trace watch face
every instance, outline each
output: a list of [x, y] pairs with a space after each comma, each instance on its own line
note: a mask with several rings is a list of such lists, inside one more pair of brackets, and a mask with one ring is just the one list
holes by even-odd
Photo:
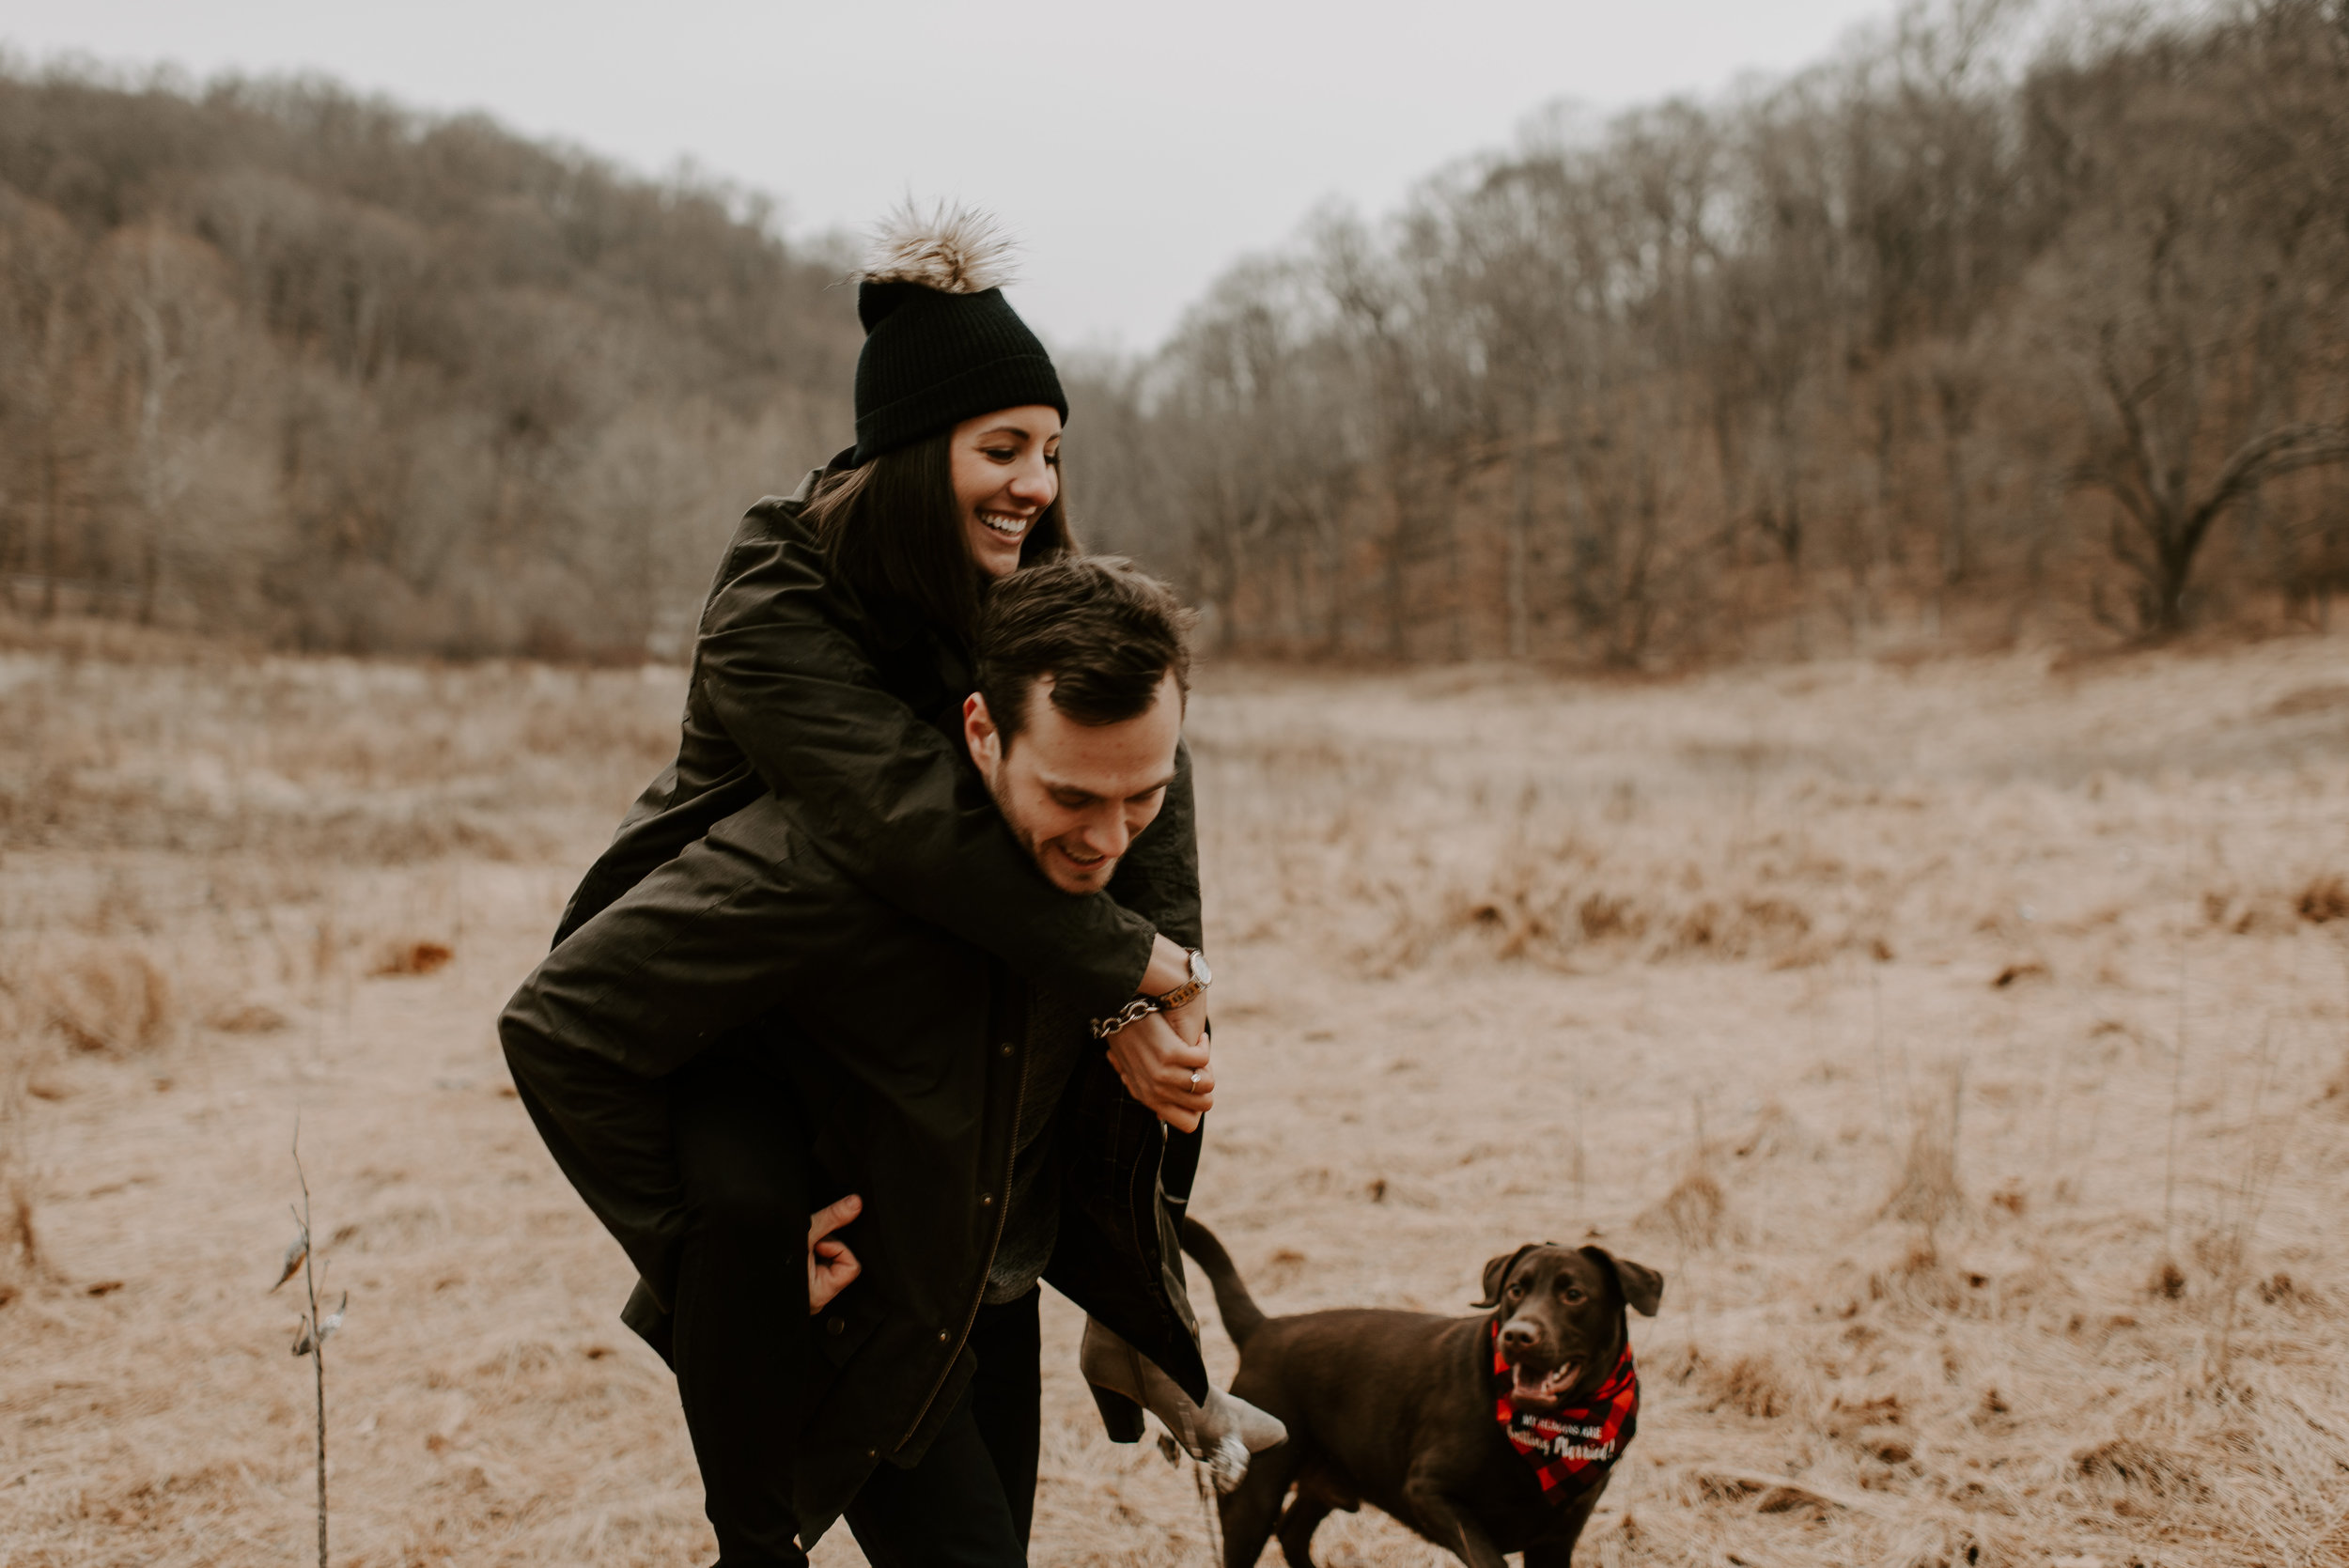
[[1212, 983], [1212, 974], [1206, 959], [1203, 952], [1195, 950], [1190, 953], [1190, 970], [1192, 978], [1203, 986]]

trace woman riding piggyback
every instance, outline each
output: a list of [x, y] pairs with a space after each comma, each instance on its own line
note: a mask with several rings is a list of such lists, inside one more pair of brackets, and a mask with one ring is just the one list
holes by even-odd
[[[816, 975], [835, 986], [851, 970], [793, 864], [813, 852], [872, 895], [970, 945], [1086, 1019], [1113, 1016], [1139, 997], [1196, 996], [1204, 964], [1189, 755], [1181, 750], [1160, 810], [1105, 887], [1075, 893], [1048, 879], [1002, 819], [960, 746], [960, 705], [972, 690], [972, 638], [990, 583], [1075, 548], [1061, 493], [1058, 451], [1068, 406], [1050, 357], [1001, 292], [1002, 245], [970, 214], [908, 215], [882, 240], [860, 278], [856, 442], [786, 496], [752, 507], [721, 563], [698, 629], [677, 757], [639, 798], [568, 903], [552, 951], [506, 1008], [499, 1030], [520, 1094], [560, 1167], [630, 1256], [641, 1281], [626, 1316], [674, 1365], [725, 1564], [796, 1560], [794, 1421], [810, 1361], [811, 1280], [803, 1265], [809, 1214], [838, 1197], [810, 1165], [805, 1113], [783, 1064], [762, 1058], [758, 1026]], [[1108, 1039], [1108, 1061], [1130, 1099], [1176, 1129], [1141, 1180], [1179, 1214], [1197, 1158], [1196, 1126], [1214, 1095], [1200, 1001], [1139, 1017]], [[1195, 1344], [1143, 1345], [1204, 1398]], [[921, 974], [881, 977], [866, 1001], [882, 1016]]]

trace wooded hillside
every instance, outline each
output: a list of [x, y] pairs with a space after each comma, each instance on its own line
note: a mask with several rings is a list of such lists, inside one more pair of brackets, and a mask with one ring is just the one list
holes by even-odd
[[848, 379], [861, 335], [838, 256], [801, 254], [774, 238], [762, 207], [714, 186], [631, 179], [588, 155], [526, 143], [480, 117], [433, 119], [310, 82], [131, 88], [54, 76], [0, 81], [0, 568], [20, 614], [71, 610], [233, 628], [285, 644], [325, 648], [577, 656], [676, 651], [739, 506], [845, 440]]
[[[1677, 101], [1550, 132], [1442, 173], [1382, 219], [1324, 211], [1283, 251], [1236, 265], [1149, 359], [1068, 366], [1072, 497], [1089, 537], [1181, 578], [1230, 650], [1405, 660], [1509, 656], [1618, 665], [2028, 634], [2099, 638], [2323, 619], [2349, 556], [2349, 0], [2248, 0], [2190, 23], [2039, 13], [2024, 0], [1934, 0], [1810, 72], [1715, 103]], [[676, 654], [736, 508], [847, 442], [857, 330], [844, 254], [785, 242], [759, 203], [709, 184], [649, 181], [471, 118], [428, 118], [313, 82], [145, 87], [0, 76], [0, 579], [7, 606], [219, 626], [310, 647], [623, 658]]]

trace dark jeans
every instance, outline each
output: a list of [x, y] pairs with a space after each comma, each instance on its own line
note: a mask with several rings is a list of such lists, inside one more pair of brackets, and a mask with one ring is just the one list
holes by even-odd
[[[671, 1113], [680, 1168], [692, 1211], [677, 1286], [672, 1358], [723, 1568], [801, 1568], [791, 1503], [792, 1452], [809, 1352], [804, 1241], [811, 1203], [802, 1133], [788, 1088], [749, 1054], [721, 1048], [672, 1080]], [[1039, 1291], [979, 1310], [970, 1341], [978, 1364], [973, 1379], [920, 1463], [910, 1468], [880, 1465], [846, 1512], [847, 1520], [874, 1568], [1011, 1568], [1023, 1564], [1033, 1514], [1040, 1433]]]
[[978, 1368], [972, 1383], [920, 1462], [910, 1469], [881, 1464], [848, 1508], [846, 1518], [873, 1568], [1022, 1568], [1033, 1518], [1040, 1434], [1039, 1291], [1032, 1291], [1013, 1302], [981, 1308], [971, 1335]]

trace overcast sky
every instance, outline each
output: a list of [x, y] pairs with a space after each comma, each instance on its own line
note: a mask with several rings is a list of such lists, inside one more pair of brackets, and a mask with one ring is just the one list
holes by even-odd
[[1682, 93], [1716, 94], [1748, 72], [1777, 74], [1825, 56], [1853, 24], [1889, 13], [1888, 0], [1456, 0], [1413, 5], [1386, 0], [1197, 0], [1139, 7], [1104, 0], [896, 0], [888, 6], [788, 0], [672, 0], [660, 6], [587, 0], [404, 0], [361, 6], [312, 0], [0, 0], [0, 42], [22, 61], [77, 52], [115, 65], [169, 61], [198, 74], [316, 70], [428, 110], [484, 109], [520, 132], [570, 141], [650, 173], [684, 159], [781, 200], [786, 232], [862, 227], [902, 194], [957, 196], [991, 208], [1026, 241], [1019, 308], [1057, 346], [1154, 347], [1224, 265], [1289, 236], [1316, 204], [1334, 197], [1377, 213], [1446, 162], [1509, 142], [1529, 116], [1563, 98], [1604, 112]]

